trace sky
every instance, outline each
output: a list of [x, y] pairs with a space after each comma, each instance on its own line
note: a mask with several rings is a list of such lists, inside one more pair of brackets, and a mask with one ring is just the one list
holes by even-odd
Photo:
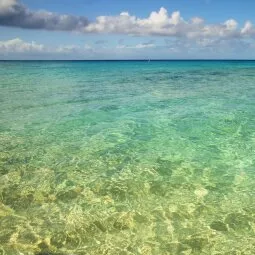
[[255, 0], [111, 0], [0, 0], [0, 60], [17, 59], [107, 59], [255, 59], [255, 18], [254, 14]]

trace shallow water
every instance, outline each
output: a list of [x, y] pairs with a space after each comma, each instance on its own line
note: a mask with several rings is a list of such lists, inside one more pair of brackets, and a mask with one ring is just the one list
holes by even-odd
[[153, 61], [149, 63], [136, 61], [118, 62], [35, 62], [0, 62], [0, 254], [14, 255], [27, 254], [90, 255], [94, 254], [121, 255], [140, 254], [144, 255], [233, 254], [254, 254], [255, 246], [255, 61]]

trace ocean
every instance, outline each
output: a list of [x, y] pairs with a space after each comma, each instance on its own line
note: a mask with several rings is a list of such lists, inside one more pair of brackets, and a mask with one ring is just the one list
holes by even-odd
[[137, 255], [192, 255], [202, 254], [247, 255], [255, 252], [255, 61], [36, 61], [0, 61], [0, 254], [15, 255]]

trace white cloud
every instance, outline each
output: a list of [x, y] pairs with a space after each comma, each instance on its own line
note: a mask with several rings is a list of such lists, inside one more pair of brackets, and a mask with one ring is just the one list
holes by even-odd
[[15, 0], [1, 0], [0, 3], [0, 13], [1, 13], [5, 11], [6, 11], [13, 6], [14, 6], [17, 1]]
[[147, 18], [140, 18], [133, 15], [126, 11], [114, 16], [98, 16], [94, 22], [89, 22], [86, 16], [79, 16], [68, 14], [62, 14], [54, 13], [44, 10], [35, 11], [30, 9], [18, 0], [0, 0], [0, 26], [18, 27], [28, 29], [35, 29], [73, 31], [84, 33], [104, 33], [128, 35], [135, 35], [144, 36], [148, 35], [157, 36], [163, 36], [179, 38], [209, 38], [213, 37], [230, 39], [235, 38], [241, 38], [254, 37], [255, 31], [251, 22], [247, 21], [243, 27], [239, 27], [237, 21], [232, 18], [221, 23], [213, 24], [207, 24], [203, 18], [196, 16], [186, 21], [181, 15], [180, 11], [176, 11], [169, 13], [163, 6], [157, 11], [152, 11]]
[[124, 45], [122, 44], [117, 46], [118, 49], [142, 49], [155, 48], [156, 46], [155, 44], [151, 43], [139, 43], [141, 44], [131, 45]]
[[73, 53], [80, 50], [81, 48], [80, 46], [74, 45], [64, 45], [60, 46], [56, 48], [56, 52], [61, 53]]
[[137, 44], [135, 47], [135, 48], [140, 49], [148, 48], [152, 48], [156, 47], [155, 44], [150, 43], [146, 44], [147, 43], [143, 44]]
[[90, 44], [79, 45], [73, 44], [56, 46], [44, 45], [37, 42], [26, 42], [19, 38], [15, 38], [7, 41], [0, 41], [0, 58], [5, 59], [117, 59], [152, 58], [198, 58], [202, 57], [213, 58], [221, 58], [234, 56], [236, 57], [245, 56], [250, 59], [253, 55], [254, 43], [251, 39], [246, 40], [238, 38], [233, 38], [232, 40], [228, 40], [228, 38], [198, 38], [191, 40], [188, 38], [171, 38], [165, 39], [165, 42], [159, 39], [135, 44], [123, 44], [123, 41], [116, 46], [112, 45], [108, 45], [104, 48], [100, 47], [96, 44], [88, 45]]
[[254, 36], [255, 34], [255, 30], [252, 23], [249, 21], [247, 21], [241, 31], [241, 34], [245, 36]]
[[166, 34], [171, 35], [175, 35], [179, 32], [177, 28], [185, 25], [186, 24], [178, 11], [174, 12], [169, 17], [167, 10], [163, 7], [157, 12], [152, 12], [147, 19], [142, 19], [135, 17], [137, 16], [132, 16], [127, 12], [123, 12], [118, 16], [101, 16], [97, 17], [96, 22], [90, 24], [83, 29], [84, 33], [88, 32], [97, 33], [114, 33], [125, 34], [148, 35], [152, 34], [157, 35], [162, 35]]
[[12, 52], [16, 53], [35, 52], [42, 52], [45, 50], [45, 46], [41, 44], [37, 44], [37, 43], [33, 41], [31, 42], [26, 42], [22, 40], [19, 38], [15, 38], [15, 39], [4, 41], [0, 41], [0, 52], [5, 53], [10, 53], [8, 52], [14, 53]]
[[225, 25], [227, 30], [236, 30], [238, 26], [238, 24], [234, 19], [230, 19], [228, 20], [223, 24]]
[[204, 23], [204, 19], [203, 19], [199, 17], [193, 17], [191, 20], [193, 24], [195, 24], [199, 25]]
[[97, 17], [95, 22], [88, 24], [83, 30], [84, 33], [110, 33], [136, 35], [159, 35], [173, 37], [199, 38], [210, 37], [217, 37], [226, 38], [241, 37], [245, 34], [250, 34], [252, 24], [247, 22], [243, 28], [239, 29], [237, 21], [233, 19], [226, 20], [225, 22], [218, 24], [206, 24], [202, 18], [198, 17], [194, 17], [189, 20], [185, 20], [181, 15], [179, 11], [175, 11], [171, 14], [163, 7], [161, 7], [158, 12], [153, 11], [148, 18], [142, 19], [131, 15], [127, 12], [123, 12], [116, 16], [101, 16]]
[[0, 54], [11, 54], [15, 53], [24, 54], [34, 53], [45, 54], [43, 53], [50, 54], [84, 54], [89, 52], [94, 50], [93, 49], [91, 45], [86, 44], [82, 46], [78, 45], [61, 45], [56, 47], [48, 46], [34, 42], [35, 41], [29, 42], [27, 42], [19, 38], [3, 41], [0, 41]]

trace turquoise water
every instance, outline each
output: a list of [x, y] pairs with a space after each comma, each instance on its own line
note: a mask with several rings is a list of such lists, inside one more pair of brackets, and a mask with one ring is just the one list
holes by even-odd
[[255, 246], [255, 61], [160, 61], [142, 62], [138, 61], [88, 62], [35, 62], [0, 62], [0, 254], [73, 255], [91, 254], [124, 255], [138, 254], [145, 255], [206, 254], [243, 255], [254, 254]]

